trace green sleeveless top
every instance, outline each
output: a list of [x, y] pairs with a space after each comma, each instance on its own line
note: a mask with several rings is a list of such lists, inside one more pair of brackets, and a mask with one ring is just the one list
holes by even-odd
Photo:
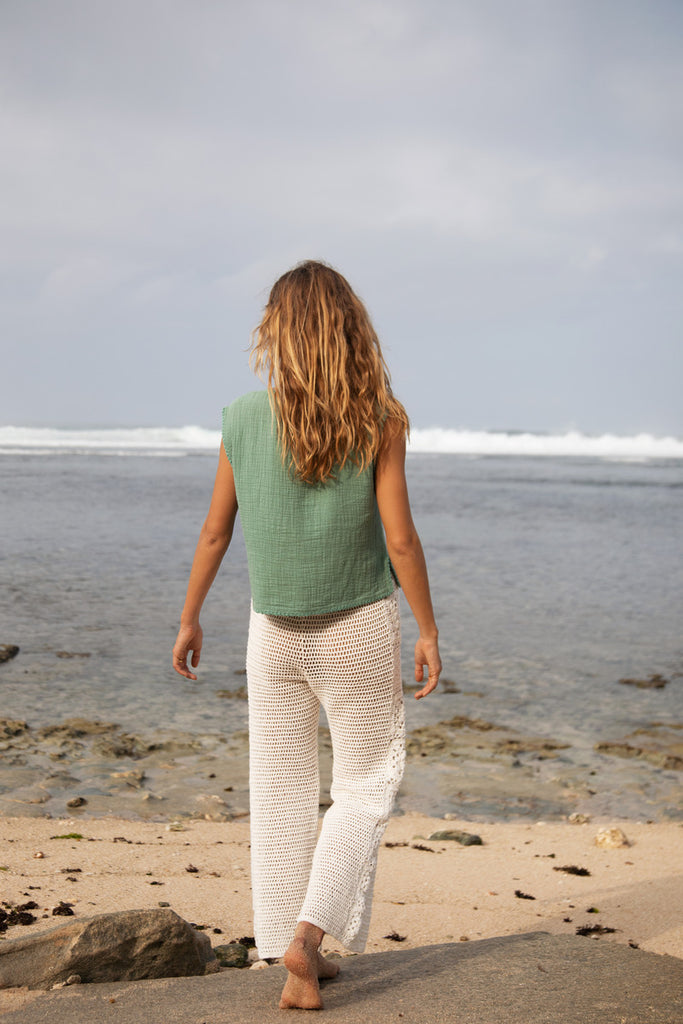
[[396, 586], [374, 492], [374, 466], [358, 474], [358, 467], [348, 462], [332, 480], [312, 486], [295, 478], [281, 458], [277, 432], [267, 390], [245, 394], [223, 410], [222, 442], [234, 473], [238, 505], [246, 546], [253, 607], [259, 613], [287, 616], [305, 616], [341, 610], [367, 604], [390, 595]]

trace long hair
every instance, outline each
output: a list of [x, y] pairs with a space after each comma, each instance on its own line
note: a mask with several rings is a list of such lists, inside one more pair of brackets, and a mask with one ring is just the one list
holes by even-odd
[[312, 484], [327, 481], [349, 460], [358, 466], [360, 472], [373, 462], [380, 448], [384, 423], [389, 420], [407, 435], [410, 425], [403, 405], [392, 394], [389, 374], [368, 312], [343, 276], [324, 263], [308, 260], [299, 264], [274, 282], [261, 322], [252, 333], [251, 364], [256, 373], [265, 376], [277, 425], [282, 458], [298, 478]]

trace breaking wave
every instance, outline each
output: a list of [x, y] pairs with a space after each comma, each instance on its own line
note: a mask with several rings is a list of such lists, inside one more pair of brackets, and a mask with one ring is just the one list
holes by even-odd
[[[574, 431], [562, 434], [476, 431], [437, 428], [417, 429], [412, 430], [409, 449], [413, 453], [446, 453], [473, 456], [515, 456], [580, 457], [608, 459], [683, 459], [683, 440], [672, 437], [656, 437], [646, 433], [630, 436], [611, 434], [589, 435]], [[179, 455], [217, 451], [220, 440], [220, 432], [196, 426], [175, 427], [82, 429], [32, 428], [5, 426], [0, 428], [0, 454], [20, 453], [86, 453], [99, 452], [111, 455]]]

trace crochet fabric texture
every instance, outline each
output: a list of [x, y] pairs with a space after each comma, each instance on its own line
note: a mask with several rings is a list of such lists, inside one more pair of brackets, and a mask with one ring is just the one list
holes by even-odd
[[[367, 939], [378, 847], [400, 784], [404, 765], [404, 715], [400, 667], [400, 624], [396, 593], [387, 598], [351, 610], [307, 617], [268, 616], [252, 611], [247, 654], [250, 744], [251, 851], [255, 939], [260, 957], [282, 957], [290, 943], [298, 920], [309, 921], [353, 951], [363, 951]], [[318, 721], [320, 704], [325, 708], [333, 746], [332, 804], [325, 814], [319, 837]]]

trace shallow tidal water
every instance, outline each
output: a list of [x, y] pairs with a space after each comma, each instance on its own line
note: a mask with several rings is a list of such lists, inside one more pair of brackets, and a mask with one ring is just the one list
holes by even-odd
[[[581, 458], [476, 457], [420, 454], [408, 456], [408, 473], [414, 516], [425, 547], [441, 634], [446, 687], [418, 704], [407, 691], [408, 766], [399, 806], [440, 814], [451, 812], [479, 818], [552, 817], [573, 812], [654, 819], [682, 817], [683, 713], [683, 461], [677, 460], [616, 461]], [[189, 682], [172, 673], [170, 655], [195, 542], [210, 496], [216, 457], [204, 454], [132, 455], [56, 453], [0, 455], [0, 643], [18, 644], [20, 655], [0, 666], [0, 718], [27, 723], [28, 729], [0, 739], [0, 813], [59, 813], [75, 793], [87, 796], [81, 813], [122, 813], [146, 817], [197, 813], [197, 800], [214, 795], [225, 803], [216, 814], [242, 813], [248, 803], [246, 780], [246, 702], [233, 694], [242, 687], [249, 600], [246, 558], [238, 530], [203, 616], [205, 639], [199, 682]], [[93, 751], [94, 735], [61, 735], [61, 745], [38, 731], [76, 717], [118, 724], [118, 733], [141, 738], [137, 748], [119, 742], [118, 753]], [[409, 686], [415, 630], [404, 601], [404, 679]], [[620, 678], [646, 681], [655, 673], [667, 681], [660, 689], [623, 685]], [[143, 771], [141, 779], [113, 780], [113, 772]], [[323, 734], [323, 779], [328, 773]]]

